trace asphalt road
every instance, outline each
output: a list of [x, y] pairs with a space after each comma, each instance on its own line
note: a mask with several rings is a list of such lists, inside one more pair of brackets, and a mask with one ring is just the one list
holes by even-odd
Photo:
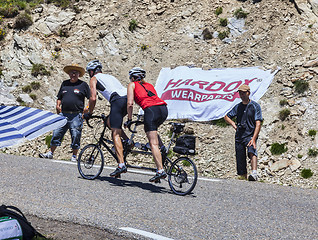
[[130, 172], [123, 175], [121, 179], [115, 179], [108, 177], [111, 170], [105, 168], [100, 178], [92, 181], [80, 178], [76, 165], [70, 162], [15, 156], [0, 154], [0, 204], [14, 205], [20, 208], [23, 212], [41, 217], [96, 226], [128, 236], [134, 236], [138, 239], [149, 239], [137, 233], [133, 233], [129, 231], [141, 230], [154, 235], [150, 235], [154, 239], [172, 239], [176, 240], [187, 239], [318, 239], [318, 189], [301, 189], [294, 187], [287, 187], [257, 182], [251, 182], [235, 180], [223, 180], [215, 181], [199, 180], [192, 194], [184, 197], [173, 194], [165, 180], [160, 184], [153, 184], [148, 182], [149, 176]]

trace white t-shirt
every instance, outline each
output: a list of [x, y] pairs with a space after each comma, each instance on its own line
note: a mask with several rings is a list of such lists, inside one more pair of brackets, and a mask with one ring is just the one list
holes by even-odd
[[122, 85], [114, 76], [107, 74], [99, 73], [95, 75], [95, 76], [97, 80], [97, 85], [96, 87], [99, 92], [109, 101], [110, 100], [110, 96], [115, 92], [119, 95], [122, 96], [126, 96], [127, 94], [127, 89], [124, 87]]

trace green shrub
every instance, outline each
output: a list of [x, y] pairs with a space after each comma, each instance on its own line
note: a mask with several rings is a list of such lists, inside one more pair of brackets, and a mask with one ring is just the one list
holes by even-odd
[[21, 97], [17, 97], [16, 99], [17, 103], [18, 101], [21, 106], [26, 106], [26, 104], [22, 99]]
[[0, 41], [4, 39], [6, 35], [6, 30], [4, 28], [0, 28]]
[[27, 3], [23, 1], [18, 1], [16, 2], [16, 6], [17, 6], [19, 10], [23, 10], [27, 8]]
[[33, 90], [38, 90], [39, 89], [41, 85], [40, 82], [33, 81], [33, 83], [32, 81], [30, 85]]
[[314, 137], [316, 135], [317, 131], [313, 129], [310, 129], [308, 132], [308, 134], [309, 136]]
[[296, 156], [300, 159], [304, 156], [300, 154], [299, 154]]
[[242, 18], [246, 18], [248, 14], [247, 12], [244, 12], [242, 8], [237, 9], [234, 13], [234, 16], [238, 19]]
[[149, 45], [143, 44], [139, 45], [138, 45], [141, 49], [143, 51], [148, 49], [149, 47]]
[[220, 25], [224, 27], [226, 27], [228, 24], [228, 20], [225, 18], [220, 18], [219, 22], [220, 20]]
[[219, 118], [221, 119], [213, 120], [212, 119], [212, 124], [220, 127], [227, 127], [228, 125], [224, 119], [225, 118]]
[[183, 166], [188, 167], [192, 164], [191, 163], [185, 160], [182, 161]]
[[308, 156], [315, 157], [318, 155], [318, 149], [316, 148], [311, 148], [309, 149], [308, 150]]
[[133, 32], [134, 31], [135, 31], [138, 25], [138, 22], [134, 19], [132, 19], [129, 23], [129, 31]]
[[308, 90], [309, 86], [309, 83], [307, 81], [303, 80], [296, 80], [294, 83], [295, 91], [300, 94], [303, 93]]
[[271, 146], [270, 150], [273, 155], [279, 155], [287, 151], [289, 149], [284, 145], [286, 144], [273, 143]]
[[45, 144], [46, 144], [48, 148], [50, 148], [51, 138], [52, 140], [52, 135], [49, 135], [45, 137]]
[[213, 36], [209, 29], [207, 28], [205, 28], [202, 32], [203, 39], [205, 40], [209, 40], [213, 38]]
[[62, 8], [72, 7], [71, 1], [69, 0], [47, 0], [48, 5], [49, 3], [53, 3], [53, 4]]
[[50, 76], [50, 71], [48, 71], [46, 70], [44, 65], [42, 64], [33, 64], [31, 74], [36, 77], [39, 75], [45, 75]]
[[32, 90], [31, 86], [29, 85], [24, 86], [22, 87], [22, 91], [26, 93], [30, 93]]
[[309, 24], [308, 27], [308, 28], [312, 28], [313, 26], [313, 24]]
[[60, 52], [58, 51], [56, 52], [51, 52], [52, 58], [55, 60], [59, 58], [60, 56]]
[[290, 115], [290, 110], [286, 108], [284, 109], [279, 112], [279, 119], [283, 121]]
[[73, 8], [74, 12], [78, 14], [81, 12], [80, 8], [78, 6], [74, 5]]
[[223, 10], [223, 8], [222, 7], [218, 7], [217, 9], [216, 7], [215, 13], [217, 16], [221, 14], [222, 14]]
[[30, 15], [26, 13], [22, 13], [24, 14], [20, 14], [16, 19], [15, 23], [14, 28], [19, 29], [24, 29], [32, 25], [33, 23], [32, 19]]
[[219, 32], [218, 38], [221, 40], [225, 39], [226, 38], [229, 36], [229, 31], [228, 30], [226, 31]]
[[34, 94], [29, 94], [29, 95], [32, 100], [36, 100], [37, 98], [38, 97]]
[[313, 176], [313, 171], [312, 173], [311, 169], [302, 169], [301, 173], [301, 177], [305, 178], [305, 179], [309, 178]]
[[3, 20], [3, 18], [0, 14], [0, 24], [2, 24]]
[[[4, 6], [0, 5], [0, 15], [5, 17], [6, 18], [12, 18], [18, 15], [19, 14], [19, 10], [18, 7], [10, 5], [11, 4], [5, 5], [6, 4], [2, 5]], [[9, 0], [8, 2], [10, 2]], [[2, 4], [2, 1], [1, 2]]]
[[65, 37], [65, 38], [69, 37], [69, 33], [67, 29], [63, 28], [59, 29], [59, 36], [61, 37]]
[[283, 130], [285, 129], [285, 125], [282, 124], [281, 127], [282, 131]]
[[286, 99], [282, 99], [283, 100], [280, 100], [279, 104], [281, 105], [279, 106], [284, 106], [288, 104], [288, 101]]

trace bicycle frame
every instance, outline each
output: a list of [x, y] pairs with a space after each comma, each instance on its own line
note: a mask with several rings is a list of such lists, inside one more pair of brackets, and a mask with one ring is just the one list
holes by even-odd
[[[168, 184], [173, 192], [178, 195], [185, 195], [191, 193], [197, 182], [197, 169], [194, 162], [186, 156], [179, 156], [176, 160], [172, 161], [167, 155], [171, 146], [175, 141], [176, 134], [181, 133], [184, 127], [183, 123], [170, 123], [173, 127], [172, 135], [165, 152], [161, 152], [163, 159], [162, 159], [164, 168], [168, 176]], [[104, 126], [99, 138], [95, 138], [98, 143], [87, 144], [80, 152], [78, 160], [78, 169], [81, 176], [86, 179], [92, 180], [98, 178], [102, 171], [104, 166], [104, 155], [101, 146], [105, 147], [105, 148], [118, 163], [118, 158], [113, 151], [114, 142], [105, 137], [107, 122], [107, 117], [103, 116], [91, 116], [94, 118], [102, 119]], [[148, 155], [152, 155], [152, 153], [145, 150], [135, 150], [132, 144], [136, 131], [138, 125], [145, 124], [140, 119], [142, 118], [138, 114], [137, 121], [132, 121], [128, 128], [131, 133], [128, 141], [123, 141], [124, 159], [125, 163], [128, 168], [132, 168], [148, 170], [154, 172], [157, 170], [156, 168], [132, 165], [127, 163], [127, 156], [132, 153]], [[134, 131], [129, 127], [135, 124]], [[87, 120], [88, 127], [92, 127]], [[160, 184], [160, 180], [154, 182]]]
[[[102, 133], [101, 133], [99, 138], [97, 144], [99, 147], [104, 146], [108, 151], [116, 160], [116, 162], [118, 162], [118, 158], [117, 156], [106, 143], [111, 144], [113, 144], [114, 143], [110, 140], [104, 137], [106, 131], [107, 125], [106, 120], [107, 122], [107, 119], [103, 114], [102, 117], [104, 127]], [[94, 116], [91, 118], [99, 118], [101, 117]]]
[[[140, 166], [133, 165], [129, 164], [126, 160], [126, 156], [127, 158], [128, 154], [133, 153], [147, 155], [152, 155], [152, 153], [147, 151], [139, 150], [130, 150], [126, 148], [126, 150], [124, 147], [124, 160], [127, 167], [138, 169], [149, 170], [155, 172], [156, 172], [157, 169], [156, 168]], [[139, 122], [141, 123], [140, 118], [141, 120], [142, 115], [137, 115], [137, 120], [132, 131], [129, 127], [129, 129], [131, 133], [129, 140], [129, 143], [132, 143], [136, 132], [137, 132], [136, 130]], [[163, 158], [162, 161], [165, 168], [167, 164], [166, 161], [168, 161], [171, 165], [172, 161], [166, 156], [164, 160]], [[172, 143], [175, 133], [173, 133], [173, 134], [168, 145], [168, 147], [166, 150], [166, 154], [167, 154]], [[159, 134], [158, 135], [159, 137]]]

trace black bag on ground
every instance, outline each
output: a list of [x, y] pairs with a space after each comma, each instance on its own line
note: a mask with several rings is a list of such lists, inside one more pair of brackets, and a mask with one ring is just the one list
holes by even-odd
[[174, 152], [185, 155], [195, 155], [195, 139], [196, 137], [192, 135], [182, 135], [176, 139], [176, 144], [174, 148], [173, 149]]
[[23, 240], [32, 240], [33, 237], [38, 236], [44, 238], [42, 239], [46, 239], [43, 235], [36, 231], [29, 221], [28, 221], [24, 215], [21, 211], [21, 210], [16, 207], [12, 206], [1, 205], [0, 208], [0, 217], [10, 217], [17, 220], [21, 226], [22, 230], [23, 238]]

